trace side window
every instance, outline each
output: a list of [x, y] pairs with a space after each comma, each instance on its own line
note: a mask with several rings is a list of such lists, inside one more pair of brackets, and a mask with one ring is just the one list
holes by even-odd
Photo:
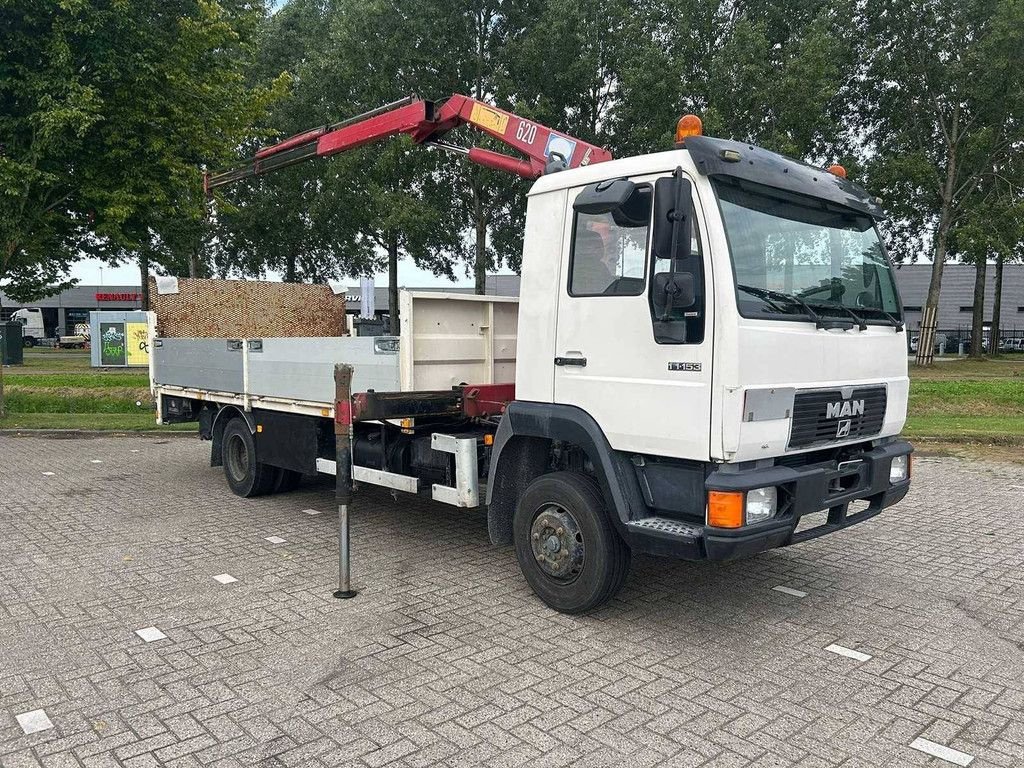
[[[680, 248], [680, 254], [676, 259], [674, 274], [668, 258], [653, 258], [650, 303], [655, 341], [660, 344], [698, 344], [703, 342], [705, 325], [704, 318], [705, 313], [703, 257], [695, 212], [691, 204], [689, 214], [691, 225], [690, 248]], [[692, 300], [685, 296], [687, 285], [692, 285]]]
[[595, 214], [575, 213], [568, 288], [569, 294], [573, 296], [641, 295], [644, 291], [652, 192], [650, 185], [638, 185], [623, 206], [610, 213]]

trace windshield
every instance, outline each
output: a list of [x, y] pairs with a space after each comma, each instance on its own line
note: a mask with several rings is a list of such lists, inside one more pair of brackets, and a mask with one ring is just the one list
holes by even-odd
[[813, 313], [850, 316], [851, 312], [867, 321], [888, 322], [900, 316], [900, 305], [891, 269], [870, 217], [834, 205], [763, 188], [763, 192], [725, 182], [715, 182], [737, 285], [737, 300], [740, 313], [746, 317], [798, 316], [802, 319]]

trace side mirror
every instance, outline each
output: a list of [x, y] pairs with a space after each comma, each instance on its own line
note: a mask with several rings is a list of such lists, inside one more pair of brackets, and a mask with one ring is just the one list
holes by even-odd
[[674, 176], [659, 179], [655, 186], [653, 246], [654, 255], [661, 259], [679, 258], [690, 255], [692, 224], [691, 218], [692, 202], [692, 184], [678, 172]]
[[613, 179], [586, 186], [583, 191], [578, 194], [573, 204], [573, 209], [578, 213], [593, 215], [598, 215], [612, 212], [623, 206], [632, 195], [635, 189], [635, 184], [631, 181], [624, 179]]
[[696, 301], [695, 276], [689, 272], [667, 273], [660, 273], [655, 276], [653, 290], [653, 302], [660, 315], [669, 304], [669, 299], [671, 296], [671, 305], [674, 309], [683, 310], [693, 307]]

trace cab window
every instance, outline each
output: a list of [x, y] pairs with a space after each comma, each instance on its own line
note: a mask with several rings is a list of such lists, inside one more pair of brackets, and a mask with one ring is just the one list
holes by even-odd
[[570, 261], [568, 292], [573, 296], [637, 296], [644, 292], [651, 209], [652, 189], [650, 185], [638, 185], [624, 205], [612, 212], [599, 214], [575, 213]]

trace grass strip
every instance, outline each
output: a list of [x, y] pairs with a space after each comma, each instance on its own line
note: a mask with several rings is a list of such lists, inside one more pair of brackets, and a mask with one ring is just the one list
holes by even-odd
[[953, 414], [951, 415], [915, 415], [908, 418], [903, 434], [909, 439], [926, 438], [941, 440], [947, 442], [975, 442], [986, 439], [990, 439], [1003, 443], [1024, 445], [1024, 416], [966, 416]]
[[5, 395], [6, 410], [10, 414], [47, 413], [57, 414], [86, 413], [106, 414], [115, 413], [140, 413], [154, 415], [148, 392], [143, 395], [134, 392], [124, 393], [107, 393], [97, 394], [80, 391], [70, 390], [73, 394], [66, 392], [26, 391], [10, 388]]
[[160, 426], [156, 424], [155, 413], [120, 413], [114, 414], [92, 413], [14, 413], [0, 419], [0, 429], [72, 429], [96, 431], [145, 431], [164, 432], [197, 431], [196, 423]]
[[19, 387], [50, 388], [81, 388], [88, 389], [111, 388], [149, 388], [149, 375], [132, 372], [117, 372], [115, 373], [55, 373], [51, 374], [23, 373], [11, 377], [4, 382], [12, 388]]

